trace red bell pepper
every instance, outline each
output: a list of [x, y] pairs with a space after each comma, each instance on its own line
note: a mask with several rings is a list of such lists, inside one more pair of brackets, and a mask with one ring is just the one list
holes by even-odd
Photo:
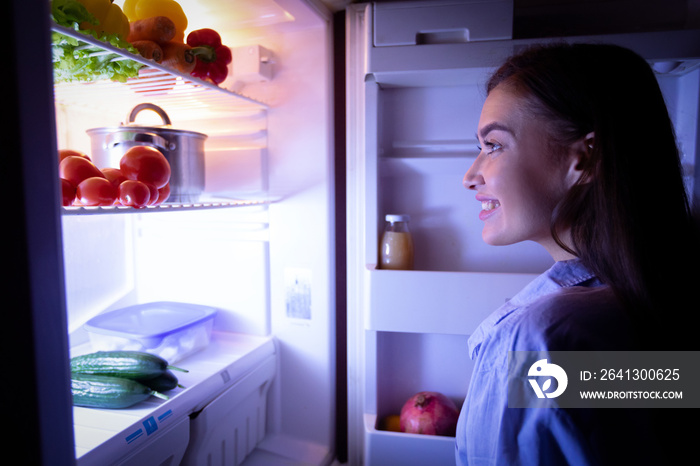
[[190, 32], [187, 38], [187, 42], [196, 58], [196, 64], [194, 69], [191, 73], [192, 76], [211, 82], [217, 85], [224, 81], [228, 73], [228, 65], [232, 60], [232, 55], [230, 50], [227, 46], [222, 45], [220, 35], [212, 29], [205, 28]]

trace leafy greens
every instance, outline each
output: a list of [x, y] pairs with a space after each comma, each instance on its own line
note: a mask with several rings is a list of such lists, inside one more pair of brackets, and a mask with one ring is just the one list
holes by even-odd
[[[127, 59], [115, 53], [107, 52], [103, 49], [75, 39], [69, 36], [53, 31], [52, 36], [52, 45], [54, 76], [55, 82], [91, 81], [107, 79], [124, 83], [129, 77], [138, 77], [138, 71], [143, 65], [133, 60]], [[114, 34], [103, 34], [99, 36], [95, 31], [88, 29], [80, 29], [80, 24], [84, 22], [96, 24], [96, 19], [82, 4], [75, 0], [51, 0], [51, 15], [56, 24], [69, 28], [130, 52], [137, 54], [137, 50], [126, 41]]]

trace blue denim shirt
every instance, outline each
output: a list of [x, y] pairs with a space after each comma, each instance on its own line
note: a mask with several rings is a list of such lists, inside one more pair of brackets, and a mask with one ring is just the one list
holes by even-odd
[[[635, 462], [635, 453], [645, 460], [648, 453], [639, 447], [645, 443], [644, 423], [633, 419], [637, 414], [634, 410], [538, 408], [509, 408], [507, 399], [508, 351], [523, 351], [622, 350], [635, 348], [629, 320], [618, 305], [610, 288], [604, 285], [576, 259], [555, 264], [487, 318], [471, 336], [468, 342], [470, 356], [474, 361], [474, 368], [467, 395], [461, 411], [456, 434], [456, 461], [458, 465], [481, 466], [490, 465], [580, 465], [621, 464], [649, 464], [644, 461]], [[627, 442], [636, 452], [625, 452]], [[618, 411], [627, 411], [622, 417]], [[630, 434], [619, 435], [620, 430]]]

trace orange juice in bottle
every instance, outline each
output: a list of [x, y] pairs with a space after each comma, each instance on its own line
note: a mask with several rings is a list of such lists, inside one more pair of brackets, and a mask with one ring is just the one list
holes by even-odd
[[409, 270], [413, 269], [414, 252], [413, 245], [413, 241], [408, 226], [410, 216], [404, 215], [389, 214], [385, 216], [386, 222], [385, 228], [380, 245], [379, 258], [379, 268], [383, 269], [404, 270]]

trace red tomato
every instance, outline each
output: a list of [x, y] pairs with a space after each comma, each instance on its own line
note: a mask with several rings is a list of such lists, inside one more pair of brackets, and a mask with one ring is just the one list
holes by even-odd
[[148, 206], [151, 194], [148, 185], [139, 181], [131, 180], [126, 180], [119, 185], [118, 190], [118, 195], [120, 203], [125, 206], [130, 206], [140, 208]]
[[152, 184], [157, 188], [161, 188], [169, 181], [171, 173], [171, 169], [167, 160], [163, 154], [155, 148], [148, 146], [136, 146], [129, 149], [122, 157], [120, 161], [120, 168], [122, 172], [127, 179], [141, 181], [148, 184]]
[[58, 151], [59, 159], [59, 163], [65, 158], [71, 156], [76, 156], [84, 158], [91, 160], [89, 156], [79, 151], [68, 149], [61, 149]]
[[76, 195], [76, 187], [69, 181], [65, 179], [60, 179], [61, 183], [62, 197], [62, 206], [68, 206], [72, 205], [75, 199]]
[[169, 183], [163, 187], [157, 190], [159, 194], [157, 200], [154, 205], [158, 205], [164, 202], [169, 197], [170, 193], [170, 188]]
[[77, 156], [69, 156], [60, 162], [59, 167], [59, 177], [70, 181], [73, 185], [77, 186], [85, 179], [93, 177], [99, 177], [104, 178], [104, 176], [100, 170], [89, 160], [85, 158]]
[[105, 178], [106, 178], [117, 188], [122, 182], [126, 180], [126, 178], [120, 170], [116, 168], [104, 168], [100, 170]]
[[77, 186], [76, 196], [81, 205], [90, 206], [108, 206], [113, 205], [117, 197], [117, 190], [107, 178], [101, 177], [91, 177], [84, 180]]
[[159, 189], [155, 187], [155, 185], [149, 183], [145, 183], [149, 189], [150, 191], [150, 198], [148, 204], [149, 205], [154, 205], [156, 202], [158, 197], [159, 191]]

